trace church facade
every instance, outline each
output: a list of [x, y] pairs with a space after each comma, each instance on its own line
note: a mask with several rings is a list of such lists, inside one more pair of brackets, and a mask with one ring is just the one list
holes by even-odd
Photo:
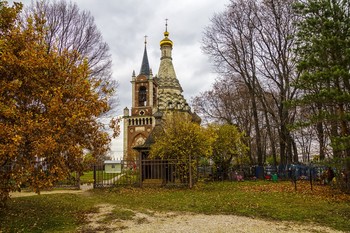
[[156, 118], [163, 117], [164, 119], [165, 114], [174, 111], [180, 111], [191, 115], [193, 119], [201, 119], [195, 114], [191, 113], [190, 107], [182, 94], [183, 90], [176, 75], [172, 60], [172, 55], [173, 43], [169, 38], [169, 34], [166, 23], [166, 29], [164, 33], [164, 37], [160, 42], [160, 63], [157, 76], [153, 74], [150, 68], [147, 53], [147, 45], [146, 40], [140, 71], [137, 76], [133, 70], [131, 82], [132, 90], [132, 105], [131, 109], [125, 108], [123, 117], [124, 121], [124, 160], [138, 159], [138, 152], [133, 148], [143, 146], [150, 136], [156, 124]]

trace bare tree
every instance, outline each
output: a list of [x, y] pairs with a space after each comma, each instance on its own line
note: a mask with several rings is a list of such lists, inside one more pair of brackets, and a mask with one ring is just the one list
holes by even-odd
[[[252, 123], [253, 121], [251, 108], [251, 104], [249, 100], [249, 92], [238, 76], [225, 76], [216, 80], [212, 87], [212, 89], [199, 94], [199, 95], [192, 99], [192, 104], [195, 111], [200, 114], [203, 120], [208, 123], [216, 122], [214, 123], [236, 125], [240, 131], [244, 131], [246, 135], [245, 142], [247, 146], [252, 147], [252, 138], [255, 138], [252, 131]], [[248, 151], [249, 158], [252, 163], [255, 163], [255, 156], [253, 155], [251, 150]]]
[[[227, 10], [220, 14], [214, 15], [211, 26], [206, 28], [203, 40], [203, 50], [212, 57], [220, 74], [227, 75], [237, 74], [246, 87], [249, 93], [249, 102], [251, 106], [255, 135], [256, 151], [259, 165], [263, 163], [265, 151], [262, 138], [264, 133], [270, 139], [271, 151], [275, 162], [278, 151], [274, 147], [275, 133], [277, 129], [279, 137], [279, 151], [281, 162], [286, 163], [298, 160], [296, 145], [292, 135], [288, 128], [289, 124], [293, 123], [295, 111], [287, 108], [286, 102], [294, 98], [296, 91], [290, 84], [298, 75], [293, 61], [294, 57], [293, 49], [294, 43], [293, 36], [296, 31], [294, 23], [297, 19], [292, 8], [294, 0], [266, 0], [262, 1], [248, 0], [232, 0]], [[264, 126], [264, 132], [261, 131]]]
[[[79, 64], [87, 60], [90, 70], [90, 79], [95, 79], [97, 78], [102, 81], [99, 85], [101, 98], [105, 98], [102, 89], [111, 88], [115, 89], [117, 87], [117, 83], [111, 79], [111, 66], [112, 62], [108, 44], [104, 42], [102, 36], [95, 23], [94, 18], [88, 11], [79, 10], [77, 4], [63, 0], [54, 1], [44, 0], [45, 1], [37, 0], [30, 5], [26, 10], [26, 14], [34, 14], [44, 18], [47, 30], [45, 39], [48, 45], [48, 52], [54, 48], [60, 53], [63, 53], [65, 50], [77, 52], [77, 56], [72, 59], [72, 62]], [[118, 102], [115, 97], [110, 99], [110, 105], [113, 107]]]
[[238, 77], [222, 77], [217, 79], [213, 85], [211, 90], [206, 91], [195, 97], [192, 101], [193, 106], [196, 112], [200, 114], [207, 123], [214, 121], [217, 123], [230, 124], [239, 124], [238, 114], [236, 114], [240, 111], [236, 108], [239, 108], [238, 103], [239, 99], [236, 81], [240, 81]]
[[249, 0], [232, 1], [226, 11], [220, 14], [216, 14], [211, 20], [212, 25], [206, 28], [203, 39], [203, 51], [212, 57], [220, 73], [227, 74], [238, 74], [242, 79], [249, 91], [249, 100], [251, 103], [255, 136], [256, 152], [258, 159], [258, 164], [263, 166], [263, 157], [262, 146], [257, 105], [258, 99], [257, 92], [259, 84], [258, 76], [256, 52], [255, 43], [257, 36], [257, 31], [255, 27], [258, 21], [255, 13], [258, 7], [255, 1]]
[[294, 147], [295, 143], [291, 133], [287, 126], [293, 123], [293, 118], [295, 114], [294, 110], [287, 107], [286, 102], [290, 101], [295, 97], [296, 89], [291, 84], [298, 76], [295, 65], [295, 55], [293, 51], [295, 43], [293, 38], [297, 30], [295, 24], [298, 19], [292, 7], [296, 0], [264, 0], [260, 6], [259, 11], [256, 12], [259, 22], [256, 28], [259, 36], [255, 43], [257, 47], [259, 63], [258, 69], [266, 91], [259, 92], [262, 93], [270, 93], [274, 101], [273, 106], [277, 106], [277, 111], [273, 111], [267, 103], [266, 99], [264, 94], [262, 95], [263, 105], [274, 121], [278, 124], [279, 128], [280, 159], [283, 164], [298, 161], [298, 156]]

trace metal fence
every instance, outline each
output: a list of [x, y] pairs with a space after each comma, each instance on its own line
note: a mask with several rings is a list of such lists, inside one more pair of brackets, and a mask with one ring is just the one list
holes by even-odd
[[[55, 179], [57, 178], [50, 173], [50, 164], [44, 161], [33, 161], [33, 162], [23, 165], [19, 163], [14, 163], [6, 164], [0, 167], [0, 175], [1, 183], [0, 181], [1, 188], [5, 188], [1, 186], [8, 186], [17, 182], [13, 179], [13, 174], [17, 174], [20, 172], [22, 172], [20, 189], [25, 189], [30, 188], [33, 183], [33, 180], [36, 181], [44, 180], [45, 181], [49, 179]], [[50, 189], [53, 187], [63, 188], [78, 189], [79, 187], [79, 180], [76, 172], [71, 172], [66, 179], [62, 180], [58, 180], [54, 182], [49, 186], [43, 188]]]
[[78, 178], [77, 172], [73, 172], [64, 180], [56, 181], [58, 182], [54, 183], [54, 187], [65, 188], [76, 189], [80, 189], [80, 182]]
[[93, 184], [94, 188], [109, 187], [123, 185], [139, 186], [140, 182], [140, 166], [138, 161], [121, 160], [118, 164], [111, 165], [114, 166], [118, 166], [121, 168], [117, 170], [110, 169], [112, 170], [106, 170], [106, 164], [102, 163], [94, 165], [93, 168], [93, 176], [94, 182]]
[[134, 160], [130, 161], [126, 160], [122, 160], [113, 165], [115, 169], [118, 165], [121, 169], [110, 170], [114, 168], [107, 167], [107, 164], [102, 163], [94, 166], [94, 188], [131, 185], [139, 187], [146, 186], [185, 186], [196, 183], [198, 175], [196, 166], [190, 166], [188, 161], [169, 160]]
[[[119, 162], [120, 169], [116, 171], [107, 170], [106, 164], [99, 164], [94, 166], [94, 188], [118, 186], [134, 186], [138, 187], [149, 186], [185, 186], [192, 187], [198, 180], [211, 181], [237, 181], [263, 179], [268, 180], [307, 180], [321, 182], [325, 179], [324, 176], [326, 170], [325, 166], [286, 165], [284, 166], [258, 166], [232, 167], [225, 171], [219, 167], [214, 165], [202, 166], [198, 166], [196, 161], [191, 161], [191, 167], [189, 161], [167, 160], [137, 160], [131, 161], [123, 160]], [[337, 183], [342, 182], [345, 184], [344, 188], [349, 189], [350, 185], [348, 177], [345, 180], [341, 175], [336, 173]]]
[[141, 186], [148, 185], [173, 186], [187, 186], [193, 184], [197, 181], [197, 175], [196, 168], [195, 164], [190, 165], [189, 161], [169, 160], [141, 160]]
[[325, 171], [327, 167], [321, 166], [311, 166], [299, 165], [289, 164], [291, 165], [267, 166], [251, 166], [231, 167], [224, 172], [220, 167], [211, 166], [211, 177], [213, 181], [228, 180], [234, 181], [237, 180], [250, 180], [261, 179], [270, 180], [274, 176], [281, 180], [298, 179], [307, 179], [318, 180], [322, 179], [322, 175]]
[[350, 173], [344, 169], [340, 170], [334, 167], [315, 164], [310, 165], [296, 164], [287, 164], [289, 165], [267, 166], [258, 166], [232, 167], [225, 171], [224, 171], [219, 167], [211, 166], [211, 168], [205, 168], [212, 173], [206, 178], [215, 181], [233, 181], [254, 180], [258, 179], [275, 181], [282, 180], [290, 180], [294, 182], [298, 180], [306, 180], [316, 184], [320, 184], [322, 185], [329, 184], [338, 187], [344, 191], [350, 192]]

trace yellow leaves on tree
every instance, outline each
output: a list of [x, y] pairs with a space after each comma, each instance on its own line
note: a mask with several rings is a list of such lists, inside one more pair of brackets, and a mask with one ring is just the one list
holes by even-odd
[[115, 138], [119, 136], [120, 134], [120, 130], [121, 130], [120, 128], [121, 118], [112, 118], [110, 121], [109, 127], [113, 130], [113, 135], [111, 135]]
[[239, 131], [237, 127], [233, 125], [226, 124], [222, 125], [217, 125], [213, 124], [208, 127], [214, 131], [216, 135], [216, 139], [213, 145], [213, 154], [212, 158], [214, 162], [223, 174], [227, 174], [228, 170], [232, 164], [234, 158], [238, 166], [245, 157], [246, 157], [246, 153], [248, 149], [244, 142], [244, 133]]
[[227, 124], [221, 125], [217, 125], [213, 124], [209, 126], [215, 132], [217, 136], [216, 141], [213, 147], [213, 157], [219, 157], [223, 160], [230, 160], [234, 157], [239, 158], [237, 157], [245, 155], [248, 149], [243, 140], [244, 138], [244, 133], [240, 132], [236, 126]]
[[212, 149], [212, 144], [215, 139], [215, 136], [211, 130], [202, 127], [198, 124], [191, 121], [191, 117], [188, 113], [178, 112], [172, 112], [174, 113], [168, 114], [163, 125], [164, 130], [157, 135], [155, 139], [155, 144], [151, 146], [150, 155], [154, 158], [165, 158], [183, 160], [187, 160], [191, 155], [192, 159], [202, 157], [207, 157], [211, 155]]
[[16, 19], [22, 5], [16, 3], [14, 7], [8, 7], [6, 2], [0, 2], [0, 167], [0, 205], [7, 198], [10, 191], [18, 189], [23, 184], [29, 185], [38, 191], [42, 188], [50, 186], [56, 181], [63, 179], [72, 171], [82, 171], [83, 149], [89, 150], [94, 157], [103, 156], [108, 149], [110, 139], [103, 130], [101, 124], [97, 121], [97, 117], [109, 110], [108, 98], [114, 90], [105, 87], [99, 88], [100, 78], [89, 77], [90, 72], [88, 62], [76, 63], [76, 57], [80, 55], [74, 51], [62, 51], [58, 52], [52, 49], [48, 52], [45, 40], [44, 20], [37, 17], [28, 18], [24, 26]]
[[177, 161], [177, 166], [176, 173], [183, 182], [189, 181], [190, 187], [192, 187], [191, 174], [195, 174], [196, 168], [196, 160], [202, 157], [210, 157], [212, 150], [212, 144], [215, 139], [215, 134], [209, 129], [201, 127], [198, 123], [192, 122], [192, 116], [187, 112], [170, 112], [165, 114], [165, 119], [163, 123], [163, 130], [158, 130], [155, 134], [155, 143], [151, 145], [150, 154], [150, 158], [172, 159]]

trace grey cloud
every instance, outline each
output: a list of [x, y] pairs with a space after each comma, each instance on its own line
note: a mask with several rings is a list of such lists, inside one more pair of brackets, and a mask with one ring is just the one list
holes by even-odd
[[[131, 104], [131, 76], [133, 69], [138, 74], [141, 64], [144, 45], [144, 35], [148, 35], [147, 42], [147, 47], [150, 65], [155, 75], [158, 71], [160, 56], [159, 43], [162, 38], [165, 27], [165, 18], [169, 19], [168, 31], [170, 32], [170, 39], [174, 41], [173, 58], [173, 62], [179, 80], [183, 88], [186, 99], [190, 103], [190, 99], [211, 86], [214, 81], [216, 76], [212, 71], [208, 58], [202, 53], [200, 49], [202, 33], [205, 27], [209, 25], [209, 20], [214, 14], [223, 10], [228, 2], [228, 0], [205, 0], [199, 1], [177, 0], [71, 0], [77, 3], [80, 9], [90, 11], [105, 41], [109, 44], [113, 61], [113, 78], [119, 82], [119, 88], [117, 89], [120, 106], [116, 109], [117, 115], [121, 115], [123, 110], [126, 106], [130, 108]], [[23, 0], [24, 5], [30, 4], [31, 0]]]

